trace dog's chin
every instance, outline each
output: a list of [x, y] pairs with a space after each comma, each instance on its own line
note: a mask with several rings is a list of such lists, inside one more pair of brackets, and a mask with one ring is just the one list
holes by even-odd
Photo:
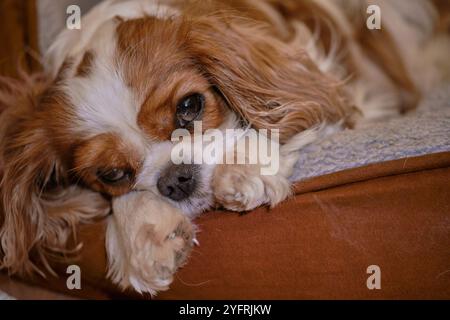
[[184, 214], [190, 218], [194, 218], [203, 212], [211, 208], [214, 203], [213, 199], [213, 195], [211, 192], [210, 194], [201, 196], [194, 195], [186, 199], [177, 202], [170, 200], [173, 205], [181, 210]]

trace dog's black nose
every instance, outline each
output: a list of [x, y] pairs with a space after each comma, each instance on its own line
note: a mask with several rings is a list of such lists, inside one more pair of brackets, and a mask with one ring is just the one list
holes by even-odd
[[157, 187], [160, 193], [164, 196], [176, 201], [179, 201], [188, 198], [194, 191], [196, 187], [195, 166], [191, 165], [182, 164], [180, 165], [173, 165], [164, 170], [160, 176], [157, 183]]

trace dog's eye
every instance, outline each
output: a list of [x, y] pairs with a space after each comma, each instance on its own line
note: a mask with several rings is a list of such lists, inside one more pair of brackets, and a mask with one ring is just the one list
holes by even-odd
[[112, 168], [114, 169], [102, 170], [98, 170], [97, 175], [97, 176], [103, 183], [108, 184], [115, 184], [129, 179], [130, 178], [130, 174], [124, 170], [116, 168]]
[[195, 93], [181, 99], [177, 106], [176, 115], [177, 127], [185, 128], [193, 121], [199, 118], [203, 110], [205, 101], [205, 97], [201, 94]]

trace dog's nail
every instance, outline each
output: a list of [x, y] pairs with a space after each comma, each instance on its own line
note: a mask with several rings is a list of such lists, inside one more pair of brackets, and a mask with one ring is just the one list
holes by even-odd
[[194, 245], [199, 246], [200, 246], [200, 245], [199, 241], [195, 238], [193, 240]]

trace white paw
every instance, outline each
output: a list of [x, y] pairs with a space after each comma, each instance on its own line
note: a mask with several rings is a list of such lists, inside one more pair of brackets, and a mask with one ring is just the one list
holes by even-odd
[[140, 293], [147, 292], [154, 294], [158, 291], [166, 290], [173, 280], [173, 275], [185, 263], [194, 244], [195, 229], [191, 222], [179, 211], [163, 201], [158, 197], [144, 193], [136, 196], [121, 197], [113, 202], [113, 215], [108, 225], [106, 241], [109, 266], [108, 275], [113, 281], [125, 289], [131, 287]]
[[152, 225], [146, 225], [142, 226], [138, 234], [130, 256], [130, 263], [133, 270], [133, 286], [135, 290], [143, 292], [155, 290], [159, 291], [167, 289], [169, 285], [173, 280], [173, 276], [180, 267], [184, 265], [194, 244], [194, 232], [191, 224], [186, 219], [182, 219], [172, 232], [166, 233], [161, 233]]
[[214, 194], [217, 202], [229, 210], [241, 212], [251, 210], [262, 205], [267, 205], [274, 206], [288, 197], [291, 191], [289, 181], [283, 177], [278, 175], [268, 176], [261, 176], [259, 166], [253, 165], [220, 165], [216, 170], [214, 178]]

